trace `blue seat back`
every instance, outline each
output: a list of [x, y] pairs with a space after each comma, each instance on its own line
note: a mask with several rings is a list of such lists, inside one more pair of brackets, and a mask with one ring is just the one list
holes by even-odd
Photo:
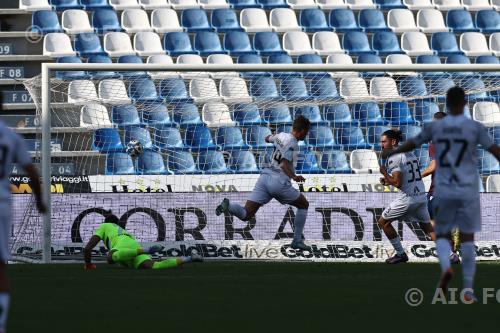
[[259, 112], [258, 105], [249, 103], [251, 104], [235, 104], [233, 108], [233, 113], [234, 119], [239, 125], [243, 125], [260, 124], [262, 120]]
[[196, 149], [210, 148], [215, 147], [211, 134], [209, 129], [203, 126], [188, 126], [186, 129], [185, 138], [185, 142], [186, 146]]
[[374, 102], [367, 102], [365, 103], [358, 103], [353, 106], [353, 118], [358, 120], [363, 124], [375, 122], [382, 122], [382, 116], [378, 104]]
[[218, 32], [241, 31], [241, 27], [237, 16], [234, 10], [222, 8], [223, 9], [216, 9], [212, 11], [211, 18], [211, 23], [213, 28]]
[[242, 150], [233, 150], [231, 152], [230, 163], [230, 167], [232, 171], [243, 173], [255, 173], [259, 171], [254, 155], [250, 151]]
[[219, 38], [218, 34], [214, 32], [202, 31], [196, 33], [194, 37], [194, 49], [200, 53], [200, 55], [207, 55], [220, 53], [224, 53]]
[[264, 9], [284, 8], [285, 8], [289, 7], [285, 0], [257, 0], [257, 3], [261, 5]]
[[191, 153], [184, 151], [171, 151], [168, 155], [168, 169], [176, 174], [195, 173], [198, 171], [195, 164]]
[[350, 173], [351, 171], [349, 163], [346, 155], [344, 151], [338, 151], [335, 150], [331, 151], [324, 151], [321, 158], [321, 167], [328, 172], [345, 173]]
[[478, 149], [478, 153], [477, 155], [478, 157], [479, 169], [482, 175], [483, 174], [498, 173], [500, 170], [500, 166], [498, 160], [489, 152], [483, 149]]
[[34, 33], [43, 34], [58, 32], [62, 32], [62, 31], [56, 11], [46, 10], [37, 11], [33, 12], [32, 17], [32, 27], [31, 31]]
[[208, 21], [208, 18], [206, 14], [205, 10], [199, 9], [184, 9], [181, 14], [181, 23], [184, 28], [189, 32], [204, 31], [208, 31], [212, 29]]
[[456, 10], [451, 10], [447, 12], [446, 17], [446, 26], [456, 33], [459, 32], [476, 31], [470, 14], [467, 10], [459, 9], [454, 9]]
[[93, 12], [91, 18], [91, 23], [94, 28], [98, 33], [102, 33], [112, 31], [122, 31], [122, 29], [116, 12], [112, 9], [98, 9]]
[[302, 54], [304, 55], [299, 55], [297, 58], [297, 63], [302, 64], [300, 63], [309, 64], [323, 64], [321, 57], [315, 54]]
[[374, 3], [378, 5], [379, 8], [384, 9], [407, 8], [406, 7], [402, 2], [402, 0], [375, 0]]
[[103, 129], [98, 129], [94, 131], [93, 138], [93, 149], [101, 152], [120, 151], [124, 149], [120, 136], [117, 130], [112, 128], [101, 128]]
[[314, 8], [309, 8], [301, 11], [299, 15], [299, 23], [307, 33], [308, 32], [324, 31], [333, 30], [329, 26], [324, 11], [320, 9]]
[[254, 53], [248, 36], [245, 32], [235, 31], [230, 31], [225, 34], [223, 39], [224, 49], [230, 53], [230, 54], [235, 55], [246, 53]]
[[296, 172], [299, 173], [317, 173], [322, 171], [319, 165], [316, 154], [313, 151], [307, 150], [300, 154], [301, 155], [297, 162]]
[[299, 98], [304, 98], [308, 97], [308, 94], [304, 80], [301, 78], [291, 77], [287, 77], [282, 80], [280, 87], [280, 95], [288, 99]]
[[114, 152], [116, 153], [111, 153], [107, 155], [106, 159], [106, 163], [105, 170], [106, 175], [131, 175], [136, 174], [134, 166], [132, 159], [128, 154], [119, 152]]
[[196, 52], [194, 51], [188, 34], [184, 32], [170, 32], [165, 34], [163, 39], [164, 47], [168, 54], [175, 56], [182, 54], [195, 54]]
[[235, 9], [254, 8], [260, 8], [260, 4], [258, 4], [256, 0], [228, 0], [229, 4]]
[[404, 142], [405, 141], [411, 139], [415, 137], [420, 133], [422, 129], [420, 126], [408, 125], [404, 125], [400, 126], [400, 130], [402, 133]]
[[140, 125], [140, 120], [138, 111], [135, 105], [116, 105], [112, 107], [112, 122], [120, 126], [136, 126]]
[[165, 174], [166, 172], [164, 161], [162, 155], [156, 152], [150, 151], [145, 151], [138, 157], [138, 172], [141, 174]]
[[99, 38], [97, 34], [91, 33], [83, 33], [75, 35], [74, 45], [75, 51], [77, 51], [80, 56], [88, 57], [92, 55], [106, 55], [103, 49]]
[[293, 61], [291, 57], [287, 54], [273, 54], [268, 57], [268, 59], [267, 63], [272, 64], [293, 64]]
[[184, 143], [183, 143], [179, 129], [175, 127], [165, 126], [159, 126], [155, 128], [154, 137], [155, 145], [165, 150], [171, 150], [180, 149], [184, 148]]
[[164, 104], [156, 103], [149, 103], [144, 105], [141, 114], [142, 122], [151, 126], [168, 125], [172, 124], [171, 118], [167, 108]]
[[349, 107], [346, 103], [335, 104], [325, 105], [323, 114], [325, 120], [331, 123], [349, 123], [353, 121], [351, 113]]
[[272, 78], [266, 77], [259, 77], [251, 80], [250, 85], [250, 95], [254, 97], [261, 98], [279, 98], [277, 87], [275, 82]]
[[475, 25], [481, 32], [486, 33], [500, 32], [500, 14], [496, 10], [490, 9], [492, 10], [482, 10], [477, 12], [475, 18]]
[[334, 99], [339, 98], [339, 96], [335, 82], [332, 78], [326, 77], [313, 77], [309, 83], [309, 91], [311, 96], [315, 98], [320, 98], [318, 99], [325, 98]]
[[496, 64], [500, 63], [498, 58], [495, 56], [489, 55], [482, 55], [484, 56], [480, 56], [476, 57], [475, 62], [475, 63], [480, 64]]
[[447, 91], [451, 88], [455, 86], [455, 84], [452, 79], [444, 77], [437, 77], [439, 78], [432, 79], [428, 81], [428, 85], [427, 90], [429, 94], [436, 95], [445, 95]]
[[[83, 71], [57, 71], [55, 76], [59, 79], [64, 80], [72, 80], [85, 79], [87, 78], [87, 74]], [[79, 57], [73, 56], [65, 56], [67, 57], [62, 57], [57, 59], [58, 64], [59, 63], [82, 63], [81, 59]]]
[[246, 134], [246, 143], [252, 147], [256, 148], [259, 147], [264, 147], [272, 145], [270, 144], [266, 144], [265, 139], [267, 136], [272, 134], [270, 129], [268, 127], [258, 126], [252, 126], [247, 129]]
[[385, 22], [384, 15], [380, 10], [376, 9], [363, 9], [359, 11], [358, 16], [359, 26], [365, 31], [370, 32], [382, 30], [389, 30]]
[[402, 50], [399, 45], [398, 39], [395, 33], [386, 31], [380, 31], [375, 33], [372, 37], [372, 48], [379, 54], [387, 54], [402, 53]]
[[346, 126], [338, 128], [336, 134], [337, 142], [342, 145], [358, 145], [365, 144], [366, 142], [361, 128], [353, 126]]
[[355, 62], [362, 64], [382, 64], [382, 60], [381, 60], [380, 56], [373, 54], [361, 54], [357, 57], [357, 61]]
[[431, 48], [436, 51], [437, 51], [439, 55], [460, 54], [462, 53], [458, 46], [455, 34], [448, 32], [437, 32], [432, 34], [431, 39]]
[[218, 151], [201, 151], [198, 156], [198, 167], [201, 171], [209, 173], [222, 173], [227, 172], [227, 168], [224, 157], [222, 153]]
[[154, 148], [150, 133], [146, 128], [135, 126], [131, 126], [133, 127], [126, 127], [125, 130], [125, 142], [127, 143], [133, 140], [135, 140], [139, 141], [142, 145], [144, 149], [154, 149]]
[[390, 121], [391, 123], [396, 125], [401, 124], [405, 124], [413, 120], [411, 112], [409, 106], [407, 102], [386, 102], [384, 105], [384, 118]]
[[367, 143], [378, 146], [380, 146], [380, 142], [382, 134], [386, 131], [391, 129], [390, 127], [384, 126], [372, 126], [367, 128]]
[[283, 53], [284, 51], [280, 44], [280, 40], [277, 34], [273, 32], [256, 32], [253, 38], [253, 48], [262, 55], [267, 55], [275, 53]]
[[79, 0], [50, 0], [50, 4], [56, 8], [56, 10], [60, 11], [68, 9], [79, 9], [82, 7], [81, 6], [78, 1]]
[[109, 5], [108, 0], [79, 0], [81, 5], [83, 6], [85, 10], [91, 10], [109, 8], [113, 8]]
[[427, 123], [432, 121], [433, 117], [436, 112], [440, 111], [439, 107], [436, 103], [425, 100], [416, 100], [415, 103], [415, 119], [420, 122]]
[[347, 51], [350, 54], [370, 53], [373, 52], [369, 44], [367, 36], [365, 33], [357, 31], [349, 31], [344, 34], [342, 40], [342, 45], [343, 49]]
[[319, 107], [318, 105], [308, 105], [304, 106], [296, 107], [294, 111], [294, 118], [295, 118], [301, 115], [307, 118], [312, 123], [318, 123], [323, 122]]
[[221, 146], [225, 149], [230, 148], [240, 148], [245, 145], [241, 131], [239, 127], [222, 127], [217, 129], [215, 136], [216, 138], [216, 144]]
[[137, 101], [155, 100], [158, 99], [158, 95], [155, 84], [151, 79], [145, 78], [140, 78], [132, 81], [129, 86], [128, 91], [128, 96]]
[[399, 84], [399, 89], [400, 95], [405, 97], [422, 96], [428, 96], [427, 91], [424, 80], [420, 78], [408, 76], [402, 78]]
[[193, 125], [202, 124], [202, 121], [196, 105], [189, 103], [182, 103], [180, 104], [176, 104], [173, 109], [173, 118], [174, 122], [183, 125]]
[[178, 99], [185, 99], [190, 98], [184, 82], [182, 79], [176, 78], [168, 78], [160, 81], [160, 95], [168, 101], [174, 101]]
[[311, 126], [307, 139], [307, 144], [314, 146], [326, 146], [335, 145], [335, 140], [331, 128], [326, 126]]
[[263, 114], [263, 119], [271, 124], [292, 124], [292, 119], [289, 108], [286, 104], [278, 104], [268, 108], [264, 109]]
[[332, 28], [337, 32], [358, 31], [360, 30], [359, 26], [358, 26], [352, 10], [346, 9], [333, 9], [329, 15], [329, 23]]
[[[123, 55], [125, 56], [120, 56], [118, 59], [118, 63], [124, 63], [141, 64], [143, 63], [142, 58], [139, 57], [135, 55]], [[128, 78], [139, 77], [144, 76], [142, 77], [148, 76], [146, 72], [144, 71], [122, 71], [121, 74], [124, 77]]]

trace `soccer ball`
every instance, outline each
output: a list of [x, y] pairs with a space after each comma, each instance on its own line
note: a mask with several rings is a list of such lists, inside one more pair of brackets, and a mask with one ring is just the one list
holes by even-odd
[[132, 157], [136, 157], [142, 154], [143, 150], [143, 147], [141, 143], [137, 140], [131, 140], [127, 145], [126, 151], [128, 155], [129, 155]]

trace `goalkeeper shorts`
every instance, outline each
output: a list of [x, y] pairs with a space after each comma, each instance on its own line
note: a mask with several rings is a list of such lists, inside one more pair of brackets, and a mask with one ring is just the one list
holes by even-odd
[[[142, 248], [140, 244], [134, 239], [125, 235], [120, 236], [112, 250], [128, 249], [132, 249], [137, 250]], [[152, 260], [151, 256], [148, 254], [140, 254], [133, 259], [125, 261], [119, 261], [119, 263], [129, 268], [133, 268], [138, 269], [143, 262], [147, 260]]]

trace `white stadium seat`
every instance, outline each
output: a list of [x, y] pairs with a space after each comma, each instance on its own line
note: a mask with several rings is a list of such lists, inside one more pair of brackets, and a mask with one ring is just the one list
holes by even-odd
[[388, 20], [388, 27], [392, 30], [397, 33], [402, 32], [419, 31], [415, 23], [415, 20], [412, 11], [405, 9], [391, 9], [388, 13], [387, 22]]
[[[204, 65], [204, 62], [202, 57], [198, 55], [190, 54], [183, 54], [177, 57], [177, 64], [203, 65]], [[180, 75], [185, 79], [192, 79], [200, 77], [209, 77], [208, 73], [206, 72], [179, 72]]]
[[132, 102], [127, 93], [127, 90], [125, 84], [122, 80], [116, 79], [108, 79], [100, 81], [99, 86], [99, 97], [102, 102], [106, 104], [115, 105], [129, 104]]
[[491, 55], [492, 53], [488, 47], [488, 43], [484, 34], [476, 32], [469, 32], [463, 33], [460, 37], [460, 49], [468, 56], [472, 56]]
[[490, 0], [490, 3], [494, 10], [495, 9], [496, 11], [500, 11], [500, 0]]
[[324, 10], [333, 9], [337, 9], [348, 8], [348, 5], [343, 1], [345, 0], [315, 0], [319, 7]]
[[68, 88], [68, 103], [78, 105], [83, 105], [91, 103], [98, 101], [98, 96], [93, 82], [89, 80], [74, 80], [69, 83]]
[[345, 0], [346, 3], [349, 7], [350, 8], [354, 10], [369, 9], [373, 9], [377, 8], [376, 4], [373, 3], [372, 0]]
[[226, 104], [220, 103], [206, 103], [202, 109], [202, 119], [206, 126], [211, 128], [226, 127], [231, 127], [237, 124], [232, 120], [231, 115], [229, 108]]
[[270, 25], [276, 33], [277, 32], [298, 31], [302, 31], [302, 29], [299, 25], [295, 13], [293, 9], [285, 8], [275, 8], [270, 13]]
[[94, 32], [94, 30], [90, 23], [89, 18], [86, 11], [82, 10], [65, 10], [62, 15], [61, 24], [63, 29], [67, 34], [71, 34], [88, 33]]
[[216, 85], [214, 80], [209, 78], [197, 78], [190, 81], [189, 87], [189, 91], [191, 96], [195, 102], [201, 104], [211, 102], [220, 102], [221, 99], [218, 93]]
[[73, 49], [69, 36], [64, 33], [50, 33], [44, 36], [43, 47], [43, 55], [51, 57], [55, 57], [74, 56], [77, 54]]
[[247, 32], [261, 32], [272, 31], [272, 29], [268, 22], [266, 11], [262, 9], [256, 8], [244, 8], [240, 13], [240, 23], [242, 28]]
[[144, 31], [153, 31], [153, 30], [149, 22], [148, 14], [144, 10], [140, 9], [128, 9], [123, 11], [121, 15], [121, 23], [122, 27], [126, 32], [130, 33], [134, 33]]
[[443, 16], [441, 11], [434, 9], [420, 9], [417, 14], [417, 25], [420, 30], [425, 33], [443, 32], [447, 32], [450, 30], [446, 26]]
[[433, 55], [434, 53], [430, 48], [427, 38], [425, 34], [421, 32], [404, 32], [401, 37], [401, 47], [404, 52], [410, 56], [427, 55]]
[[404, 5], [409, 9], [411, 10], [415, 10], [431, 8], [435, 8], [433, 4], [432, 5], [431, 0], [403, 0]]
[[487, 177], [486, 182], [486, 192], [500, 192], [500, 175], [496, 174], [495, 175], [491, 175]]
[[19, 3], [19, 8], [22, 10], [29, 11], [48, 10], [52, 10], [52, 6], [50, 5], [48, 0], [20, 0]]
[[158, 55], [165, 54], [165, 52], [162, 45], [161, 40], [158, 34], [154, 32], [137, 32], [134, 37], [134, 49], [139, 56], [145, 56]]
[[283, 36], [283, 49], [290, 55], [312, 54], [315, 53], [311, 47], [308, 35], [304, 32], [295, 31], [291, 32], [286, 32]]
[[[173, 65], [174, 63], [172, 59], [169, 55], [161, 54], [163, 55], [157, 55], [149, 56], [147, 60], [148, 65], [149, 64], [156, 64], [169, 65]], [[175, 77], [179, 77], [179, 74], [176, 72], [170, 72], [150, 71], [152, 72], [148, 72], [148, 75], [152, 77], [154, 79], [159, 79]]]
[[338, 53], [345, 53], [341, 46], [338, 36], [335, 32], [325, 31], [316, 32], [313, 36], [312, 41], [312, 47], [318, 55], [326, 55]]
[[219, 88], [220, 94], [224, 102], [232, 104], [233, 103], [250, 103], [252, 100], [248, 92], [248, 88], [246, 82], [243, 78], [235, 77], [231, 77], [229, 78], [225, 78], [220, 81]]
[[466, 10], [471, 11], [475, 11], [493, 9], [491, 5], [488, 0], [462, 0], [462, 5], [464, 6]]
[[125, 55], [135, 55], [135, 51], [134, 51], [128, 34], [121, 32], [109, 32], [104, 37], [104, 49], [107, 54], [111, 57], [119, 57]]
[[313, 0], [287, 0], [287, 4], [293, 9], [295, 10], [313, 8], [317, 8], [318, 6], [318, 4]]
[[351, 152], [350, 161], [350, 166], [352, 170], [356, 173], [378, 173], [380, 168], [377, 156], [375, 152], [371, 150], [365, 149], [357, 149]]
[[500, 56], [500, 33], [495, 33], [490, 35], [489, 42], [490, 49], [495, 56]]
[[148, 10], [150, 10], [162, 8], [169, 8], [170, 6], [168, 0], [139, 0], [139, 3], [143, 9]]
[[483, 124], [484, 126], [489, 127], [500, 126], [500, 112], [499, 105], [494, 102], [476, 102], [473, 107], [473, 119]]
[[228, 8], [231, 6], [225, 1], [227, 0], [199, 0], [199, 3], [203, 9], [210, 9], [208, 10], [215, 9], [224, 8]]
[[[408, 65], [413, 65], [412, 60], [408, 55], [404, 54], [391, 54], [386, 57], [385, 62], [387, 64]], [[418, 76], [418, 73], [414, 72], [389, 72], [387, 73], [391, 76]]]
[[110, 120], [108, 111], [106, 107], [99, 104], [93, 103], [84, 105], [81, 109], [80, 118], [80, 127], [98, 129], [96, 128], [110, 127], [114, 126]]
[[194, 8], [200, 8], [200, 4], [195, 0], [170, 0], [170, 3], [173, 8], [177, 10], [187, 9]]
[[[353, 63], [352, 57], [346, 54], [342, 54], [338, 53], [340, 54], [333, 54], [328, 56], [326, 62], [327, 64], [346, 65], [352, 65]], [[341, 71], [343, 72], [330, 72], [329, 74], [333, 77], [358, 77], [360, 73], [356, 72], [347, 72]]]
[[140, 8], [140, 6], [137, 1], [138, 0], [109, 0], [109, 4], [116, 10], [120, 10], [136, 8]]
[[400, 99], [401, 97], [398, 91], [397, 85], [394, 79], [389, 77], [373, 77], [370, 82], [370, 95], [375, 98], [384, 99]]
[[456, 9], [462, 9], [463, 7], [459, 0], [432, 0], [433, 5], [439, 10], [446, 11]]
[[180, 24], [179, 19], [175, 10], [167, 8], [165, 9], [157, 9], [152, 12], [151, 17], [151, 23], [152, 27], [157, 33], [178, 32], [184, 31]]
[[[212, 54], [207, 57], [206, 62], [207, 64], [228, 65], [233, 65], [234, 63], [232, 57], [228, 55], [224, 54]], [[240, 75], [236, 72], [210, 72], [210, 76], [214, 79], [221, 79], [225, 77], [229, 77], [238, 76]]]
[[368, 91], [365, 80], [363, 78], [355, 77], [348, 77], [346, 78], [342, 78], [340, 84], [340, 96], [345, 99], [349, 101], [363, 100], [367, 100], [372, 99]]

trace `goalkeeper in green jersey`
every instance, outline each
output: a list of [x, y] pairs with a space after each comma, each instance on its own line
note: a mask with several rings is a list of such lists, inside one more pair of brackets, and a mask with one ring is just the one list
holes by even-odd
[[84, 249], [85, 269], [95, 269], [96, 265], [91, 263], [91, 250], [102, 240], [108, 251], [107, 262], [110, 264], [119, 263], [129, 268], [142, 269], [165, 269], [178, 266], [190, 262], [199, 262], [203, 261], [202, 255], [194, 254], [188, 257], [174, 258], [157, 261], [152, 261], [151, 254], [159, 251], [163, 248], [157, 244], [148, 249], [144, 249], [130, 233], [118, 225], [118, 218], [112, 215], [105, 217], [104, 222], [96, 230]]

